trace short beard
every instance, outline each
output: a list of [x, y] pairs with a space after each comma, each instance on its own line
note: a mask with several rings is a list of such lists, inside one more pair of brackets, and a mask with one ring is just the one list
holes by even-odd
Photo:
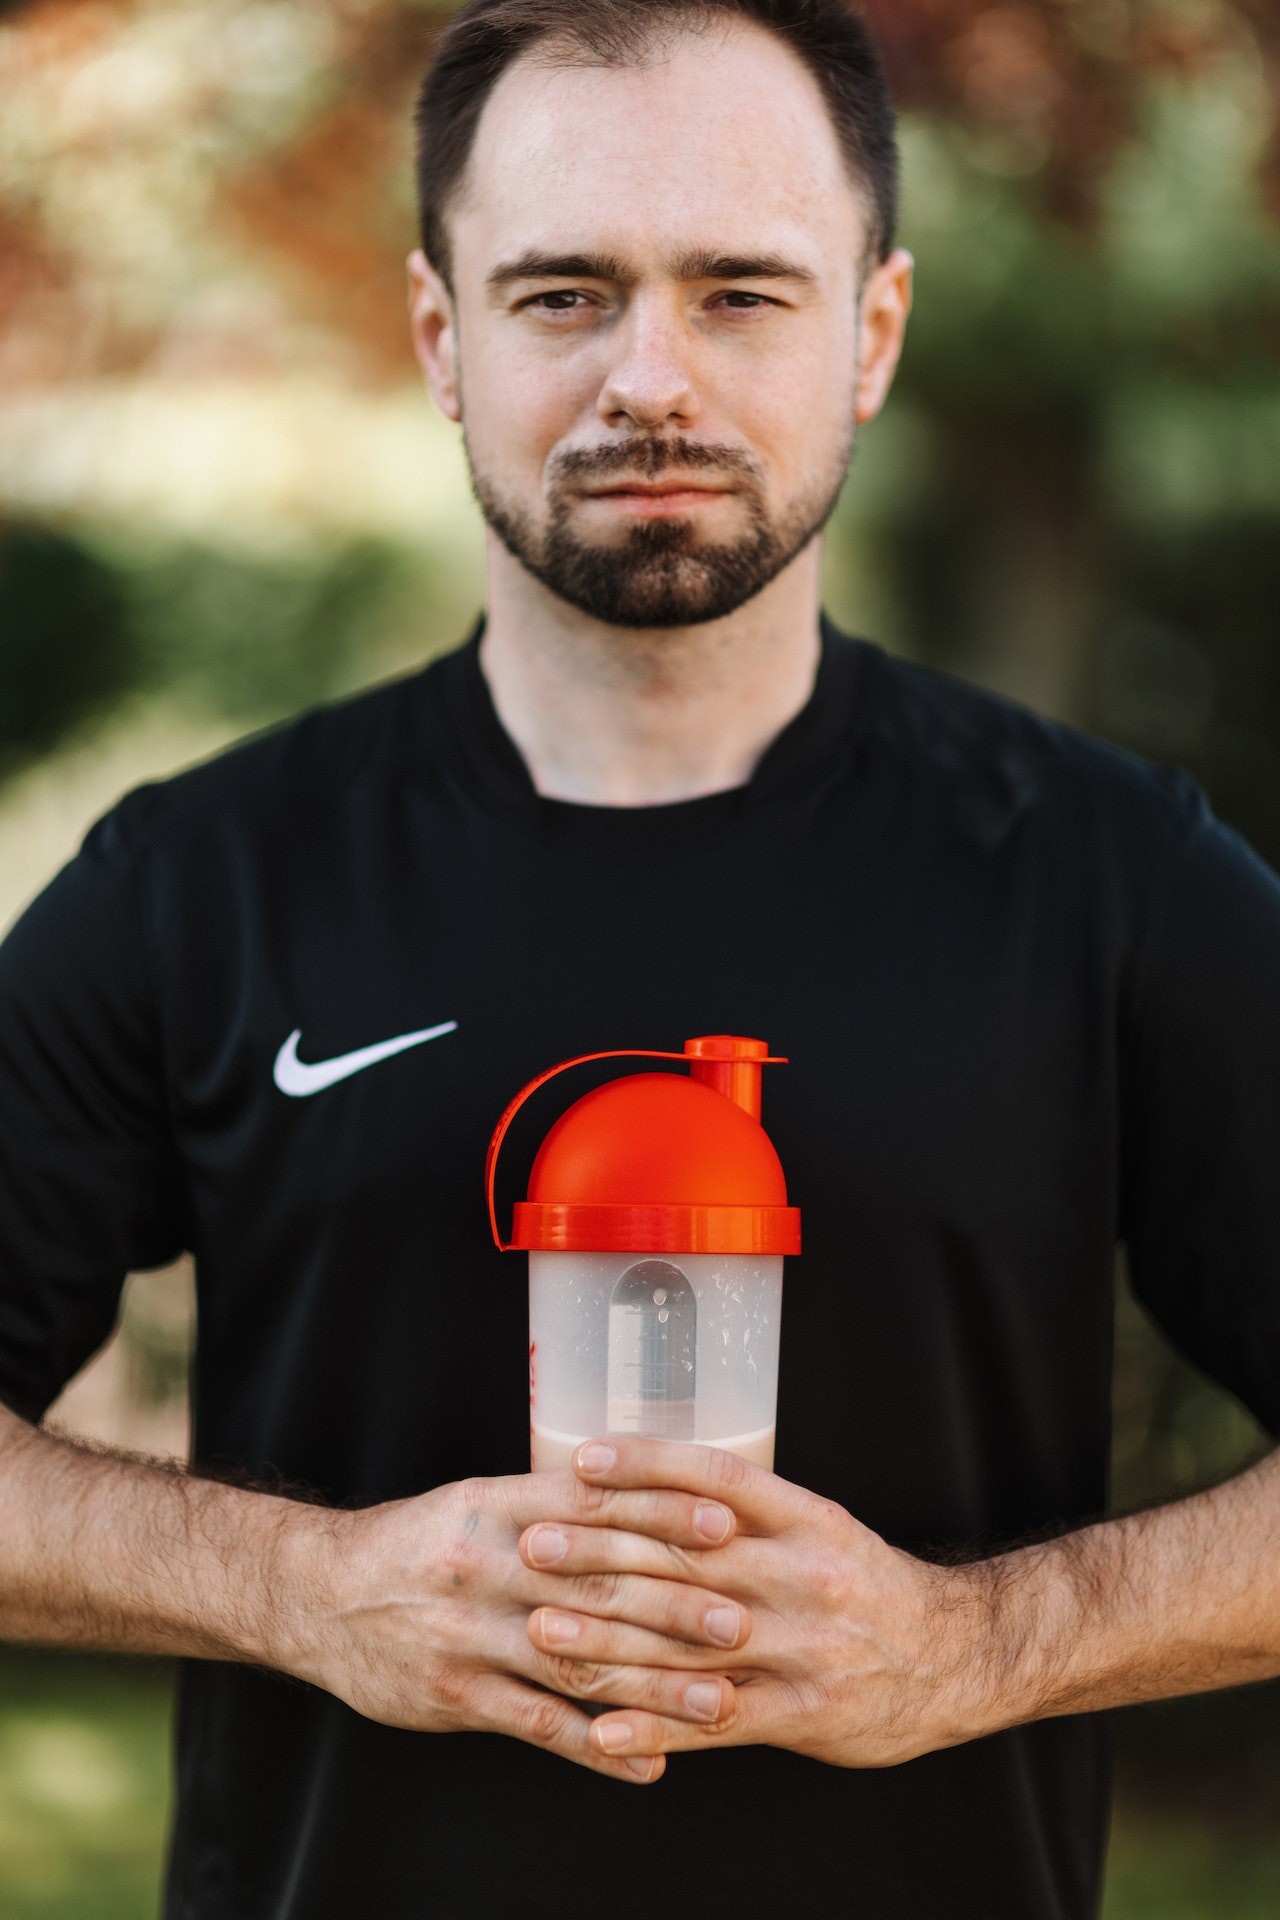
[[[759, 466], [739, 449], [667, 439], [639, 438], [588, 450], [571, 450], [557, 457], [550, 476], [550, 513], [542, 531], [470, 462], [473, 487], [484, 518], [513, 557], [554, 594], [596, 620], [615, 627], [639, 629], [680, 628], [718, 620], [736, 611], [775, 579], [822, 530], [836, 505], [853, 450], [852, 430], [836, 460], [817, 484], [776, 524], [769, 519]], [[689, 520], [640, 521], [619, 545], [589, 545], [571, 530], [568, 479], [625, 477], [652, 478], [680, 471], [735, 476], [749, 509], [750, 528], [738, 540], [701, 545]]]

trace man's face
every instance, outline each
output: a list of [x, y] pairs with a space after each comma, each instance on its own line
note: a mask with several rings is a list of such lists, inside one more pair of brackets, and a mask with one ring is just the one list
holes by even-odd
[[854, 427], [863, 218], [818, 87], [789, 49], [764, 30], [717, 26], [667, 42], [644, 66], [590, 67], [542, 46], [508, 70], [485, 105], [464, 189], [451, 210], [456, 386], [477, 494], [490, 526], [523, 566], [563, 599], [613, 626], [674, 627], [719, 618], [746, 602], [813, 540], [830, 512], [847, 466]]

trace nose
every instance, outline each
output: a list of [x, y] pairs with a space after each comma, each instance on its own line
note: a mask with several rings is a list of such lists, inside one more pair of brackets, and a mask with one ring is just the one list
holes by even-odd
[[697, 401], [690, 362], [693, 344], [688, 329], [675, 301], [656, 294], [636, 297], [614, 336], [615, 353], [602, 384], [597, 403], [599, 416], [612, 427], [632, 426], [650, 433], [666, 425], [689, 426], [697, 414]]

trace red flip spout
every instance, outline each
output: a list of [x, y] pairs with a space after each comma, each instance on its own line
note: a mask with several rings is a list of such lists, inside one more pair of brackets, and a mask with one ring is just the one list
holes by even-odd
[[773, 1062], [765, 1041], [731, 1035], [712, 1035], [686, 1040], [683, 1053], [690, 1059], [690, 1076], [726, 1097], [759, 1122], [761, 1115], [762, 1065]]

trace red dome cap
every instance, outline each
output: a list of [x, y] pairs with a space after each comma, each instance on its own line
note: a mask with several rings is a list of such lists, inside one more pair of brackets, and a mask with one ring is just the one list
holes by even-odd
[[[640, 1073], [619, 1078], [581, 1097], [556, 1121], [537, 1155], [530, 1178], [528, 1199], [515, 1205], [511, 1247], [534, 1250], [757, 1253], [799, 1252], [799, 1211], [787, 1205], [785, 1180], [779, 1157], [758, 1119], [760, 1068], [768, 1054], [765, 1043], [715, 1036], [685, 1044], [695, 1078], [668, 1073]], [[505, 1124], [495, 1136], [491, 1164]]]

